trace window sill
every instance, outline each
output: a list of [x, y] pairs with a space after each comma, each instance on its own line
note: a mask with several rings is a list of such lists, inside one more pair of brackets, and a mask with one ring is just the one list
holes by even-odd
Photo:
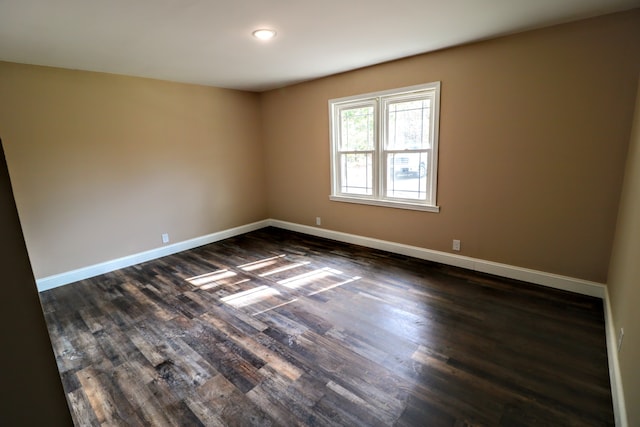
[[440, 209], [439, 206], [436, 206], [403, 202], [363, 198], [358, 198], [332, 195], [328, 197], [332, 201], [351, 203], [362, 204], [402, 209], [424, 211], [438, 213]]

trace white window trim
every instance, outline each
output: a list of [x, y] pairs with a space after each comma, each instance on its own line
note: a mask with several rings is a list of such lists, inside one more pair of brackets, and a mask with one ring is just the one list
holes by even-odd
[[[439, 212], [440, 208], [437, 204], [437, 181], [439, 133], [440, 91], [441, 81], [430, 83], [333, 99], [329, 100], [330, 153], [331, 193], [329, 200], [334, 201], [432, 212]], [[433, 192], [432, 203], [399, 199], [395, 200], [383, 197], [385, 179], [381, 176], [382, 162], [380, 153], [384, 152], [381, 140], [384, 130], [385, 120], [380, 119], [384, 113], [380, 113], [379, 109], [382, 109], [381, 98], [392, 96], [401, 96], [425, 90], [432, 90], [436, 93], [433, 98], [434, 105], [432, 120], [432, 129], [433, 135], [430, 153], [433, 158], [429, 171], [432, 185], [430, 190]], [[337, 163], [339, 161], [337, 156], [339, 139], [337, 133], [339, 126], [334, 125], [337, 111], [345, 104], [354, 104], [360, 102], [367, 104], [375, 101], [374, 112], [377, 124], [374, 130], [375, 149], [378, 153], [378, 161], [374, 161], [373, 169], [374, 191], [373, 197], [369, 195], [345, 194], [340, 192], [340, 181], [339, 176], [340, 168]]]

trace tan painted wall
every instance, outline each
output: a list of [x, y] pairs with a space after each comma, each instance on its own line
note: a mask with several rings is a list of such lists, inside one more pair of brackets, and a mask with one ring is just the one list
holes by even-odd
[[168, 232], [173, 243], [267, 218], [259, 101], [259, 94], [130, 77], [5, 63], [0, 62], [0, 134], [3, 139], [25, 237], [36, 277], [41, 278], [155, 248], [161, 246], [161, 233]]
[[640, 311], [638, 307], [640, 303], [640, 225], [640, 81], [636, 101], [634, 125], [631, 138], [617, 225], [611, 260], [608, 283], [616, 334], [620, 328], [624, 328], [624, 339], [619, 354], [619, 360], [626, 403], [629, 426], [640, 426]]
[[19, 221], [8, 172], [2, 148], [0, 146], [0, 271], [2, 271], [2, 298], [0, 298], [0, 340], [2, 347], [0, 354], [0, 364], [3, 368], [0, 384], [0, 426], [71, 426], [72, 424], [44, 319], [40, 306], [37, 291]]
[[[606, 280], [633, 109], [636, 79], [640, 68], [640, 9], [427, 54], [264, 93], [262, 100], [270, 217], [310, 225], [319, 215], [325, 228], [443, 251], [451, 251], [452, 239], [462, 239], [462, 255], [602, 282]], [[442, 81], [438, 197], [441, 212], [437, 214], [328, 201], [330, 189], [329, 162], [328, 99], [424, 83]]]

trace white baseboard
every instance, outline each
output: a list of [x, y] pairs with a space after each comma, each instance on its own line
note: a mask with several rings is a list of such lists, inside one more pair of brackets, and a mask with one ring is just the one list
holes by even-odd
[[269, 225], [280, 228], [339, 241], [363, 246], [444, 264], [518, 280], [604, 299], [606, 288], [605, 284], [530, 269], [499, 263], [438, 251], [376, 239], [299, 224], [276, 220], [269, 220]]
[[221, 231], [143, 252], [63, 273], [35, 280], [36, 282], [38, 291], [40, 292], [113, 271], [119, 269], [191, 249], [238, 235], [269, 226], [269, 220], [263, 220], [257, 222]]
[[183, 251], [269, 226], [271, 226], [343, 242], [350, 243], [403, 255], [491, 274], [601, 298], [605, 297], [605, 285], [580, 279], [519, 267], [438, 251], [382, 240], [272, 219], [260, 221], [150, 250], [67, 272], [42, 278], [36, 280], [38, 291], [43, 291], [126, 267]]
[[609, 371], [615, 421], [616, 427], [628, 427], [628, 423], [622, 382], [618, 355], [617, 338], [608, 290], [609, 289], [605, 289], [605, 296], [603, 301], [605, 318], [605, 329]]

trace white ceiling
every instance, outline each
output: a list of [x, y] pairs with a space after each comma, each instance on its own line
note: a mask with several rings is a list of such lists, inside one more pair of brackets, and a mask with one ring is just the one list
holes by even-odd
[[[284, 0], [0, 0], [0, 60], [148, 77], [237, 89], [261, 91], [403, 57], [492, 37], [618, 11], [640, 7], [640, 0]], [[279, 34], [269, 43], [253, 40], [251, 31], [263, 27], [275, 28]]]

